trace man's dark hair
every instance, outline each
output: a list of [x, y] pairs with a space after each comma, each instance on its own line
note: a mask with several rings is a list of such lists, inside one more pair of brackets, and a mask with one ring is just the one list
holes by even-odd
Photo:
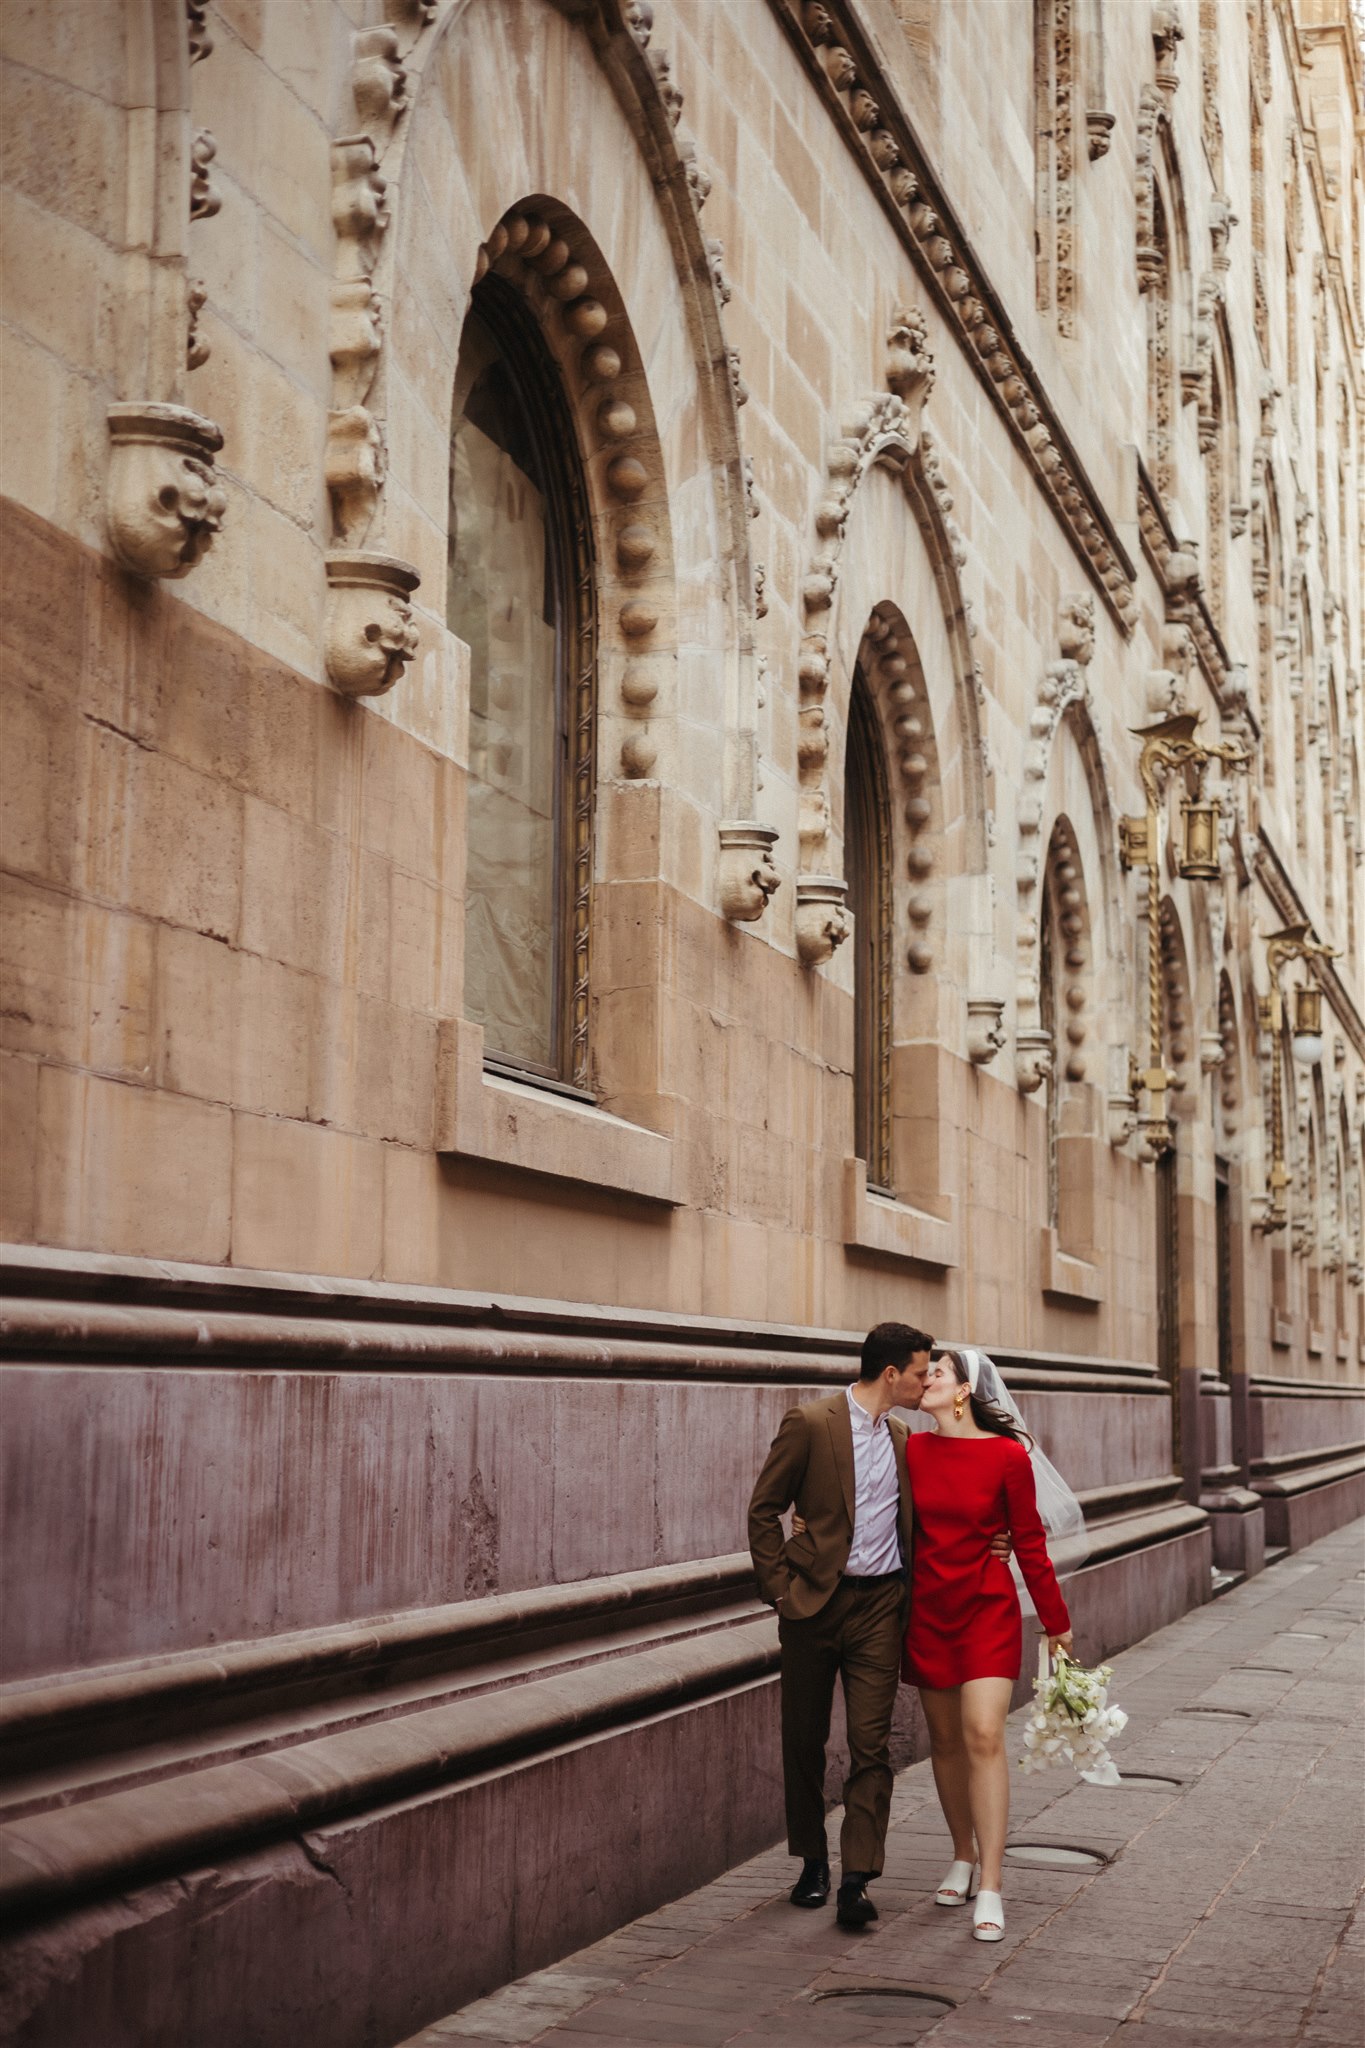
[[918, 1329], [898, 1322], [884, 1322], [871, 1329], [862, 1343], [860, 1380], [868, 1382], [877, 1380], [888, 1366], [905, 1368], [913, 1354], [932, 1351], [933, 1337]]

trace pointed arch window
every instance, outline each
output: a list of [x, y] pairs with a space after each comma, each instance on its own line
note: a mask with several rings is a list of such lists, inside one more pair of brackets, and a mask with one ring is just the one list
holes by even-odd
[[845, 775], [845, 870], [854, 925], [855, 1035], [854, 1057], [855, 1151], [866, 1163], [869, 1191], [892, 1194], [892, 1115], [891, 1111], [893, 936], [890, 797], [884, 752], [871, 693], [861, 668], [856, 668], [851, 696]]
[[506, 281], [489, 275], [475, 289], [459, 346], [451, 443], [447, 622], [470, 649], [470, 684], [464, 1008], [484, 1029], [487, 1064], [586, 1092], [589, 1082], [589, 953], [595, 675], [595, 627], [590, 526], [574, 431], [555, 366], [526, 302]]

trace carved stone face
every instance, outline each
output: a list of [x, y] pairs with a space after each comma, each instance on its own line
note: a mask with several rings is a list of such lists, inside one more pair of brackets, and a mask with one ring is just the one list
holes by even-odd
[[138, 539], [139, 568], [143, 574], [172, 579], [183, 576], [201, 560], [221, 526], [227, 499], [207, 466], [188, 456], [164, 455], [169, 474], [150, 494]]

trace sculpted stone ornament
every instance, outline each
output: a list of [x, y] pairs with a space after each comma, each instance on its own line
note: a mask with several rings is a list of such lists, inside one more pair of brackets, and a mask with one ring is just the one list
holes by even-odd
[[374, 142], [368, 134], [339, 139], [332, 146], [333, 197], [331, 218], [338, 237], [337, 274], [340, 280], [368, 278], [373, 274], [381, 242], [390, 219], [386, 182], [380, 173]]
[[825, 875], [803, 875], [796, 882], [797, 901], [795, 928], [797, 952], [804, 965], [815, 966], [827, 961], [849, 935], [850, 926], [845, 906], [847, 883], [841, 878]]
[[335, 409], [340, 410], [363, 404], [374, 381], [382, 340], [382, 305], [367, 277], [333, 284], [329, 332], [329, 354], [333, 370], [333, 393]]
[[421, 581], [417, 570], [404, 561], [379, 553], [355, 550], [331, 552], [325, 560], [329, 591], [326, 628], [326, 663], [329, 679], [339, 691], [352, 696], [383, 695], [399, 681], [419, 642], [408, 597]]
[[111, 450], [107, 497], [107, 525], [115, 558], [131, 573], [148, 578], [177, 579], [186, 575], [204, 556], [221, 526], [227, 500], [215, 476], [214, 457], [224, 441], [218, 425], [186, 408], [147, 402], [113, 404], [108, 411]]
[[387, 140], [397, 122], [409, 107], [407, 74], [400, 57], [398, 35], [392, 26], [385, 25], [360, 31], [354, 38], [352, 84], [353, 97], [360, 120], [367, 132]]
[[906, 423], [907, 438], [913, 447], [918, 439], [919, 414], [932, 389], [934, 380], [934, 361], [927, 342], [927, 325], [923, 312], [916, 307], [896, 312], [887, 338], [888, 352], [886, 379], [889, 389], [904, 402], [911, 416]]
[[350, 548], [362, 544], [371, 527], [386, 469], [386, 451], [382, 425], [363, 405], [329, 413], [325, 461], [325, 478], [331, 500], [334, 537]]
[[1066, 596], [1062, 601], [1059, 634], [1059, 648], [1064, 659], [1088, 666], [1093, 656], [1095, 643], [1095, 610], [1093, 597], [1087, 594]]
[[752, 922], [760, 918], [780, 883], [771, 854], [778, 835], [777, 828], [751, 821], [720, 823], [720, 900], [723, 916], [734, 922]]
[[187, 325], [186, 344], [186, 369], [193, 370], [201, 366], [210, 358], [211, 350], [209, 343], [200, 334], [198, 323], [199, 315], [207, 301], [207, 292], [204, 282], [197, 278], [186, 278]]
[[1053, 1046], [1051, 1033], [1040, 1026], [1020, 1028], [1016, 1034], [1016, 1077], [1018, 1089], [1025, 1094], [1034, 1094], [1052, 1074], [1054, 1066]]
[[1005, 1047], [1006, 1037], [1003, 1025], [1004, 999], [999, 997], [982, 997], [967, 999], [967, 1053], [972, 1063], [981, 1066], [989, 1064]]
[[196, 134], [191, 147], [190, 158], [191, 165], [189, 218], [193, 221], [213, 218], [221, 209], [221, 196], [212, 181], [211, 166], [217, 152], [216, 142], [210, 131], [204, 130]]
[[1137, 1127], [1137, 1107], [1131, 1093], [1110, 1093], [1106, 1101], [1106, 1133], [1109, 1145], [1116, 1150], [1126, 1147]]

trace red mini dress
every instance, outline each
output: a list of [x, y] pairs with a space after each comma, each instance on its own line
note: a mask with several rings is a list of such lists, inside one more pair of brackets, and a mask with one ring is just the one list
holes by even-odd
[[1047, 1550], [1045, 1532], [1037, 1509], [1031, 1460], [1025, 1446], [1007, 1437], [955, 1438], [929, 1432], [909, 1436], [906, 1448], [915, 1526], [909, 1621], [902, 1670], [907, 1683], [943, 1690], [982, 1676], [1019, 1677], [1022, 1655], [1021, 1609], [1009, 1563], [991, 1555], [989, 1545], [997, 1534], [1009, 1530], [1016, 1558], [1044, 1628], [1051, 1636], [1065, 1633], [1071, 1624]]

